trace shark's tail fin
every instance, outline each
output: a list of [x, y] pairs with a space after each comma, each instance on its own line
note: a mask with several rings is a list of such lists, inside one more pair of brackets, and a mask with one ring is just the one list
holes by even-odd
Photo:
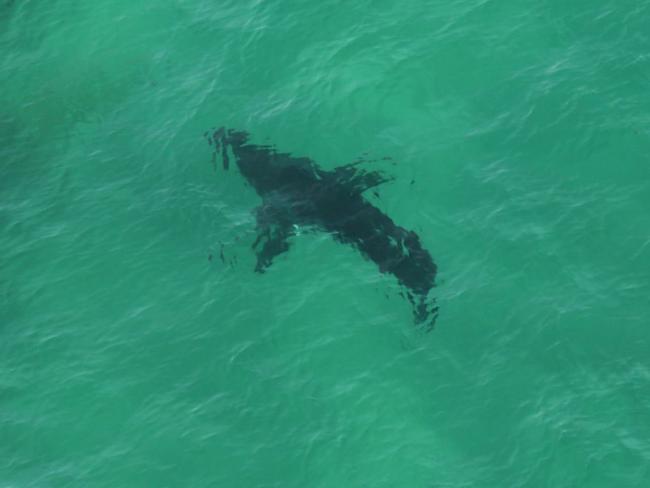
[[213, 130], [211, 136], [207, 131], [205, 135], [210, 145], [214, 145], [214, 150], [212, 158], [214, 165], [220, 152], [224, 170], [228, 170], [230, 161], [228, 150], [228, 145], [234, 147], [238, 147], [244, 144], [248, 139], [248, 133], [241, 131], [236, 131], [231, 129], [227, 130], [223, 126]]
[[223, 163], [223, 169], [228, 171], [229, 165], [229, 158], [227, 148], [226, 131], [224, 126], [212, 131], [211, 135], [208, 131], [204, 134], [211, 146], [214, 145], [214, 150], [212, 156], [212, 161], [216, 168], [217, 158], [220, 152]]

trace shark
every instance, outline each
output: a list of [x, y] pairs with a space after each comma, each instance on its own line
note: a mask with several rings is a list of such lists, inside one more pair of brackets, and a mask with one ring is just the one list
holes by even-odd
[[414, 322], [430, 331], [433, 327], [439, 310], [431, 294], [436, 282], [437, 267], [432, 257], [422, 244], [416, 232], [397, 225], [388, 215], [371, 203], [365, 195], [367, 191], [391, 180], [380, 171], [362, 169], [360, 160], [331, 169], [323, 169], [310, 158], [293, 156], [289, 153], [280, 152], [272, 145], [251, 144], [249, 132], [222, 127], [204, 133], [213, 149], [213, 163], [220, 159], [226, 172], [233, 162], [248, 184], [256, 191], [263, 203], [253, 211], [256, 219], [257, 233], [252, 247], [257, 259], [254, 271], [262, 274], [271, 266], [275, 258], [289, 251], [292, 240], [304, 229], [326, 232], [337, 242], [356, 248], [362, 257], [375, 263], [380, 273], [392, 275], [402, 285], [400, 294], [412, 304]]

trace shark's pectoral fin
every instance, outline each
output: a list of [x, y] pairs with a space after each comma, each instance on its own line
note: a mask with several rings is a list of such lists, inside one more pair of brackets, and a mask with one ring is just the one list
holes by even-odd
[[338, 167], [334, 170], [337, 180], [354, 188], [355, 191], [361, 193], [367, 190], [378, 186], [386, 182], [393, 181], [392, 177], [385, 175], [382, 171], [374, 170], [369, 170], [359, 169], [358, 166], [366, 161], [361, 161]]
[[256, 210], [258, 234], [252, 246], [256, 253], [257, 261], [255, 271], [259, 273], [264, 273], [266, 269], [272, 264], [273, 259], [284, 252], [289, 251], [289, 243], [288, 239], [295, 233], [295, 229], [293, 225], [273, 208], [268, 206], [262, 206]]
[[253, 246], [256, 252], [257, 260], [255, 271], [259, 273], [264, 273], [266, 269], [272, 264], [273, 259], [284, 252], [289, 251], [289, 244], [288, 239], [292, 234], [283, 230], [273, 229], [275, 230], [267, 229], [265, 232], [258, 234]]

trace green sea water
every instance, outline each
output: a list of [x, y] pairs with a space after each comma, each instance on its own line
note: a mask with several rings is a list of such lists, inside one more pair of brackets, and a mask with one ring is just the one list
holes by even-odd
[[[0, 487], [381, 487], [438, 488], [571, 487], [650, 487], [650, 1], [644, 0], [511, 1], [465, 0], [252, 1], [162, 0], [157, 2], [27, 0], [0, 2]], [[222, 125], [251, 132], [254, 142], [269, 142], [330, 169], [358, 158], [392, 158], [395, 164], [381, 167], [395, 179], [367, 198], [402, 226], [416, 231], [438, 265], [438, 321], [430, 334], [417, 329], [396, 281], [350, 247], [340, 245], [324, 233], [304, 232], [264, 275], [254, 273], [255, 220], [251, 212], [261, 200], [236, 171], [215, 170], [203, 132]]]

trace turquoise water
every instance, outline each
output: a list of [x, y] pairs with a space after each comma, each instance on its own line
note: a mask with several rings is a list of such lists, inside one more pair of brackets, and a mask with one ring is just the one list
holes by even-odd
[[[478, 0], [317, 2], [168, 0], [156, 2], [29, 1], [0, 4], [0, 414], [0, 487], [650, 487], [650, 97], [650, 1], [515, 2]], [[385, 170], [396, 179], [368, 198], [401, 225], [416, 230], [439, 267], [437, 298], [440, 312], [435, 329], [427, 335], [413, 326], [410, 307], [396, 282], [358, 254], [322, 233], [304, 233], [264, 276], [253, 273], [256, 195], [235, 171], [215, 171], [203, 132], [221, 124], [249, 131], [254, 139], [333, 168], [362, 156], [395, 160]]]

